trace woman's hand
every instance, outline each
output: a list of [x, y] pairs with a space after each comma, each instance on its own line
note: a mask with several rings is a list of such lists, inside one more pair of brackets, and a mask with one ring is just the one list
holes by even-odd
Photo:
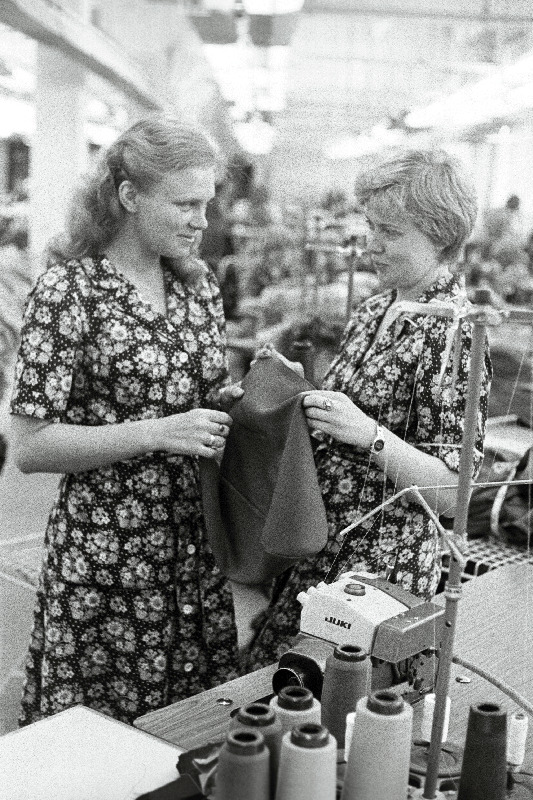
[[304, 366], [299, 362], [294, 362], [289, 360], [278, 351], [275, 348], [273, 344], [268, 343], [257, 350], [254, 359], [251, 363], [255, 363], [256, 360], [265, 358], [276, 357], [280, 359], [284, 364], [295, 372], [301, 377], [304, 377]]
[[331, 436], [339, 441], [365, 449], [369, 449], [373, 441], [375, 432], [375, 422], [363, 412], [343, 393], [328, 391], [313, 391], [306, 394], [302, 403], [309, 426], [312, 430], [319, 430]]
[[198, 408], [181, 414], [177, 414], [151, 421], [157, 426], [155, 435], [156, 441], [152, 449], [161, 450], [171, 453], [215, 458], [220, 455], [223, 451], [232, 422], [231, 417], [225, 412], [212, 409], [202, 409]]

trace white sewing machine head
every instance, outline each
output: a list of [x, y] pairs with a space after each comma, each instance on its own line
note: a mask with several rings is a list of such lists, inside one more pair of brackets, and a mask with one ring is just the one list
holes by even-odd
[[273, 683], [275, 691], [291, 682], [309, 686], [316, 695], [320, 696], [325, 660], [337, 644], [357, 645], [367, 651], [372, 660], [372, 690], [407, 681], [418, 694], [428, 691], [434, 686], [434, 655], [440, 646], [444, 609], [432, 603], [424, 601], [398, 586], [368, 573], [346, 572], [333, 584], [320, 583], [299, 593], [297, 598], [302, 605], [300, 631], [293, 648], [282, 656]]

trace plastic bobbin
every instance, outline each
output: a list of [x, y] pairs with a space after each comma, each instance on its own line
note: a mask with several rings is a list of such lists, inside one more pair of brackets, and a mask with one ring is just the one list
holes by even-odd
[[508, 766], [515, 771], [520, 768], [525, 759], [526, 751], [526, 743], [528, 731], [528, 717], [526, 713], [522, 711], [515, 711], [508, 717], [507, 753], [506, 757]]
[[[428, 742], [431, 741], [432, 726], [433, 722], [436, 697], [434, 693], [424, 694], [423, 705], [423, 714], [420, 726], [421, 739]], [[441, 739], [444, 743], [447, 739], [450, 715], [451, 700], [448, 695], [446, 699], [445, 716]]]

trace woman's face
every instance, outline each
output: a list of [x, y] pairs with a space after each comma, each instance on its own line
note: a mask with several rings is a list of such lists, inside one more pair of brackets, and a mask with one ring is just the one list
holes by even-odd
[[207, 203], [215, 196], [215, 169], [208, 167], [196, 167], [169, 172], [162, 180], [147, 191], [136, 193], [136, 209], [133, 219], [134, 228], [142, 247], [150, 253], [171, 258], [183, 258], [189, 255], [199, 232], [207, 228], [206, 211]]
[[418, 296], [443, 270], [443, 266], [438, 257], [439, 251], [435, 244], [406, 217], [383, 218], [372, 212], [372, 208], [367, 208], [366, 213], [369, 228], [368, 247], [372, 263], [382, 289], [386, 290], [397, 289], [400, 296]]

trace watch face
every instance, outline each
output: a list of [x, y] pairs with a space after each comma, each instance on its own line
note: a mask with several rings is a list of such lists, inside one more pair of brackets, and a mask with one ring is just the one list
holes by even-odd
[[378, 452], [382, 451], [385, 445], [385, 443], [383, 439], [376, 439], [373, 444], [373, 448], [372, 448], [374, 452]]

